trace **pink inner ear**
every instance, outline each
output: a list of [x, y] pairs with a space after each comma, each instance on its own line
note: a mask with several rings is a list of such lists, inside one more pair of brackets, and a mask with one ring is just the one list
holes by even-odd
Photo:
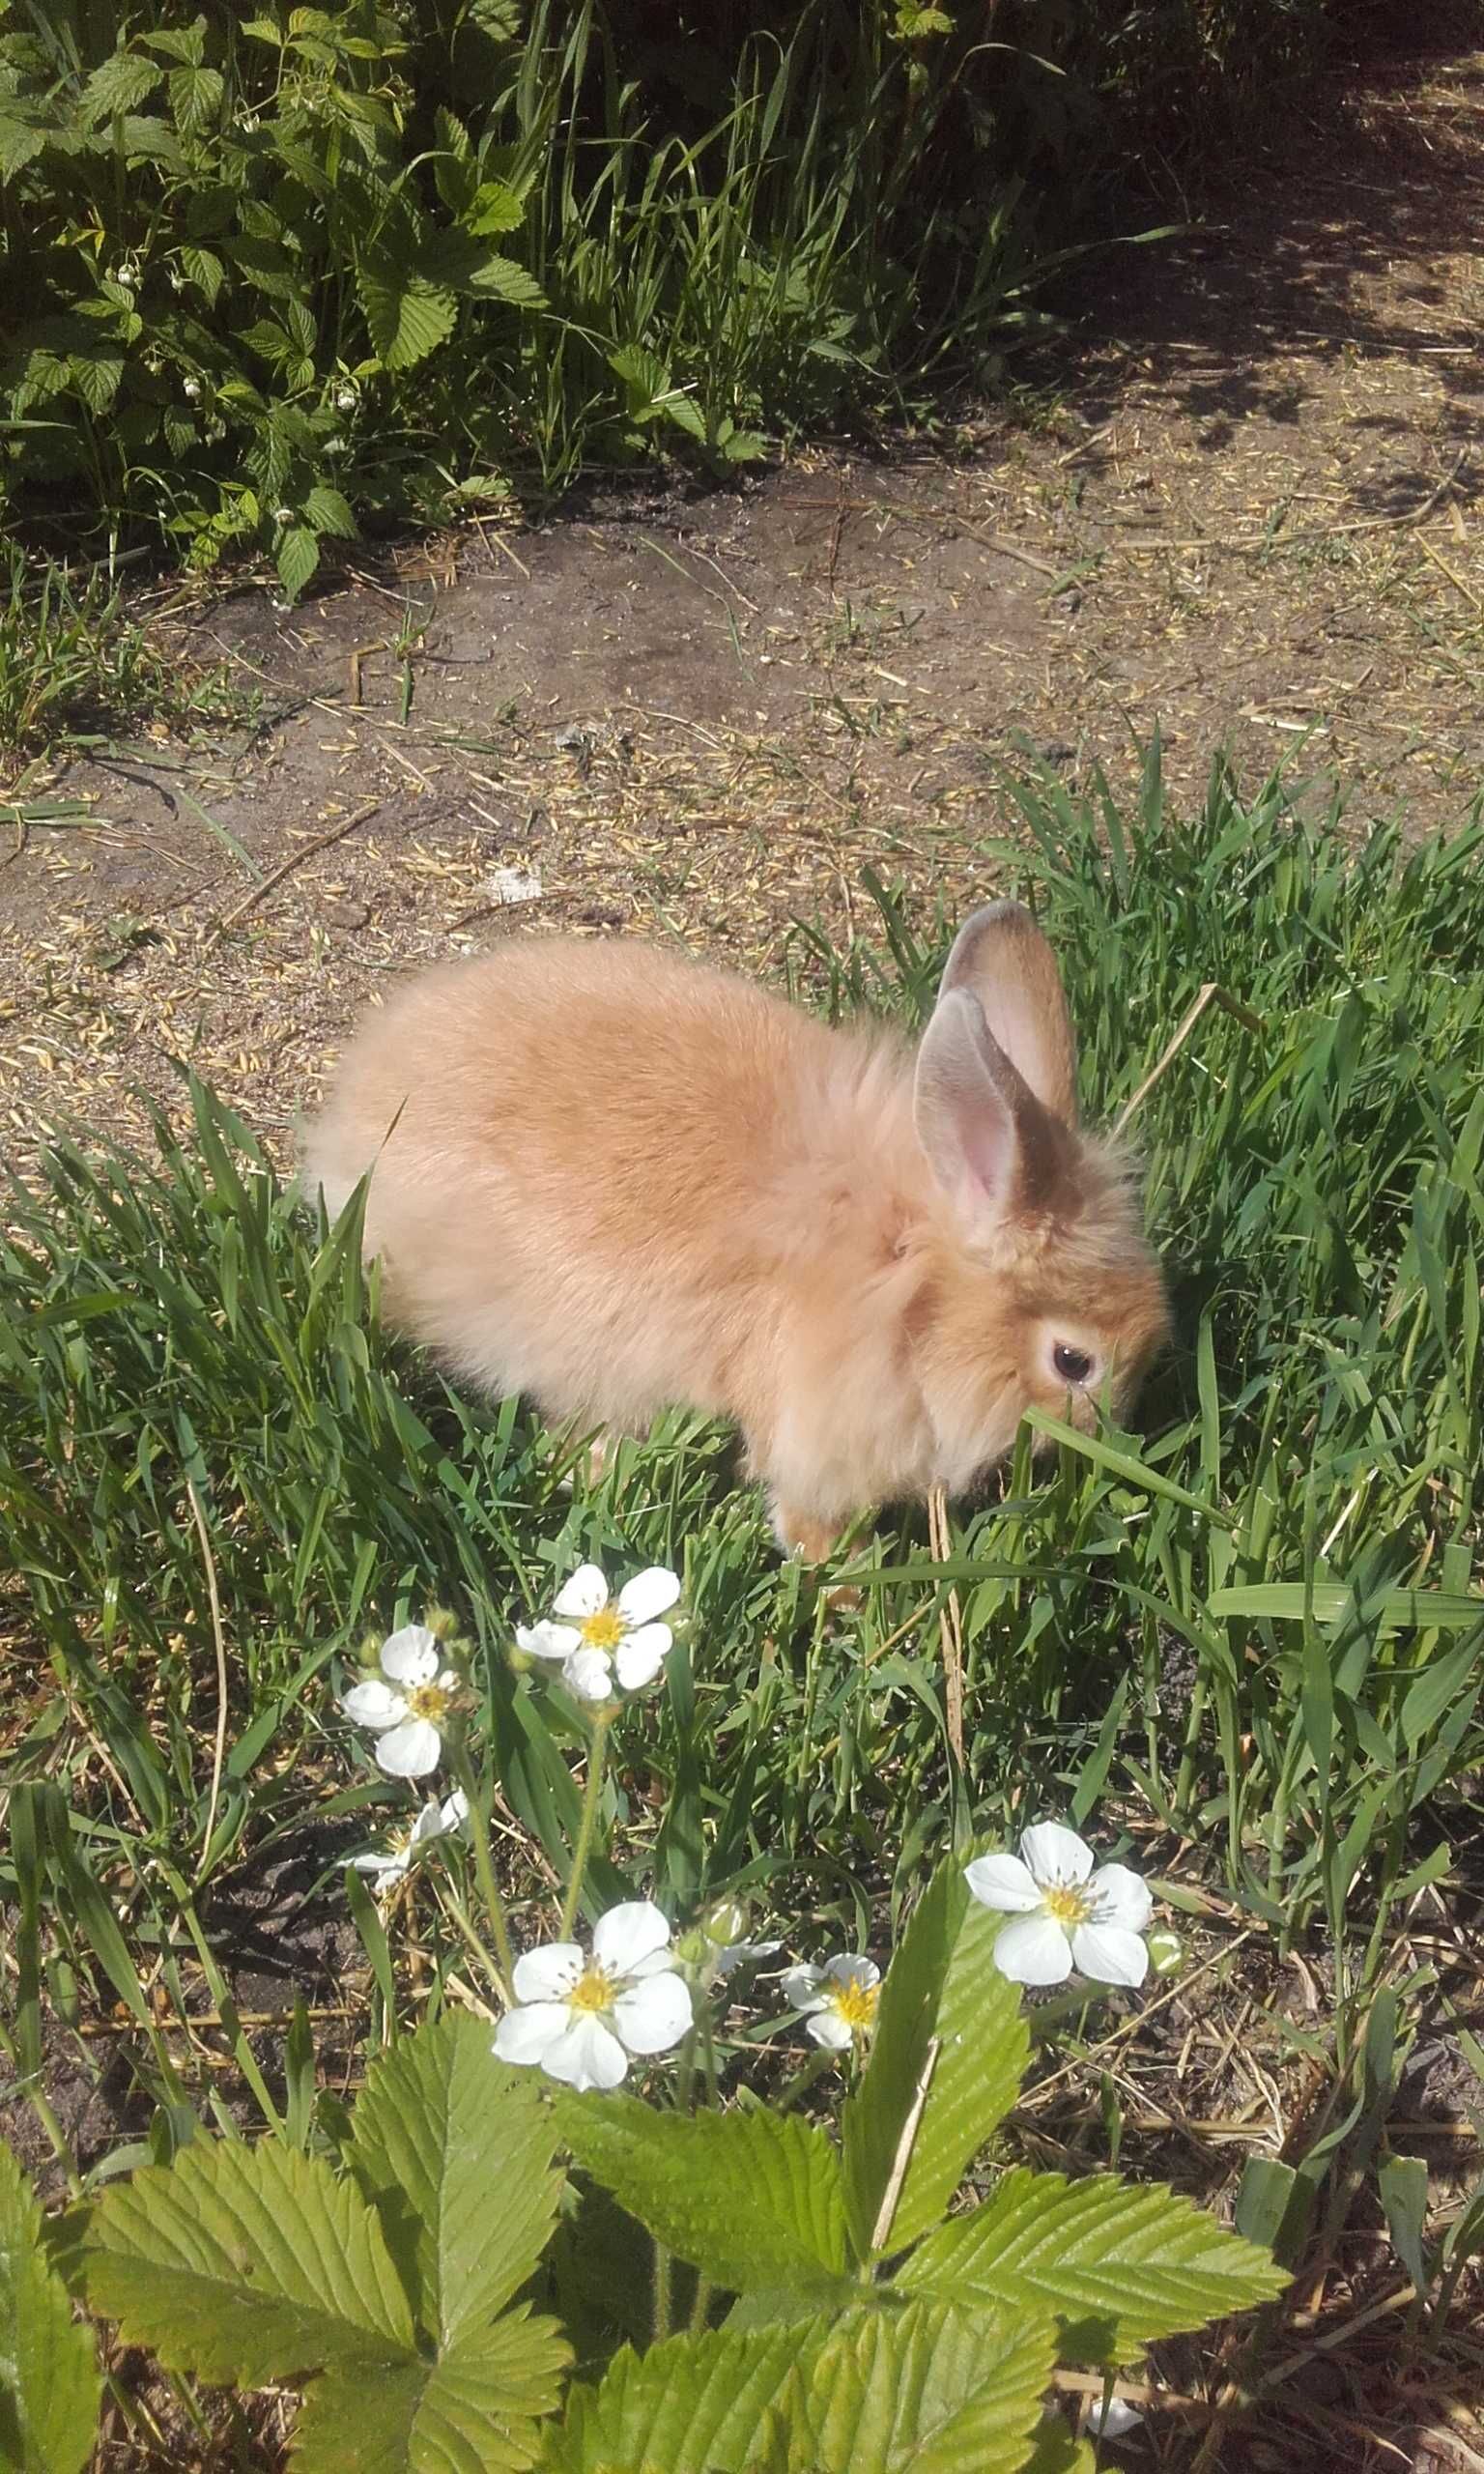
[[1066, 1122], [1075, 1123], [1075, 1060], [1058, 992], [1056, 1011], [1050, 1014], [1037, 992], [1013, 983], [996, 987], [990, 992], [979, 992], [988, 1029], [1038, 1098]]
[[1077, 1121], [1075, 1048], [1060, 976], [1052, 950], [1028, 912], [1013, 903], [995, 903], [973, 914], [959, 932], [944, 973], [943, 993], [960, 990], [975, 996], [990, 1035], [1030, 1091], [1051, 1114], [1073, 1126]]
[[[982, 1238], [1007, 1215], [1017, 1174], [1020, 1145], [1011, 1101], [991, 1071], [983, 1017], [975, 999], [965, 992], [956, 992], [941, 999], [924, 1036], [915, 1078], [915, 1119], [919, 1137], [938, 1184], [962, 1218], [971, 1236]], [[1016, 1079], [1003, 1058], [998, 1061], [1008, 1079]]]

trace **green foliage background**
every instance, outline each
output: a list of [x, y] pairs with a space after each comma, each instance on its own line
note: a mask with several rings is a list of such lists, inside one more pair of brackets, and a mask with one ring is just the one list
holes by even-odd
[[110, 0], [0, 0], [0, 225], [10, 309], [0, 360], [0, 504], [83, 534], [152, 534], [203, 569], [236, 545], [271, 547], [290, 593], [311, 579], [322, 540], [382, 517], [434, 518], [668, 447], [725, 471], [803, 426], [928, 401], [946, 378], [982, 381], [1027, 308], [1027, 284], [1062, 247], [1107, 225], [1104, 191], [1142, 153], [1195, 169], [1255, 118], [1316, 45], [1322, 0], [1156, 0], [1149, 6], [1026, 0], [942, 9], [906, 0], [737, 0], [680, 9], [650, 0], [349, 0], [324, 7], [121, 9]]

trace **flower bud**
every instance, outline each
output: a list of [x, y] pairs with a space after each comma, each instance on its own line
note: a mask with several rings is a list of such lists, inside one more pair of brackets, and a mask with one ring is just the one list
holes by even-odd
[[1168, 1928], [1160, 1928], [1149, 1933], [1146, 1938], [1151, 1966], [1156, 1975], [1162, 1977], [1171, 1975], [1178, 1971], [1184, 1961], [1184, 1950], [1181, 1937]]
[[751, 1918], [747, 1905], [736, 1898], [723, 1898], [706, 1910], [699, 1920], [699, 1928], [708, 1942], [715, 1946], [727, 1946], [746, 1940]]

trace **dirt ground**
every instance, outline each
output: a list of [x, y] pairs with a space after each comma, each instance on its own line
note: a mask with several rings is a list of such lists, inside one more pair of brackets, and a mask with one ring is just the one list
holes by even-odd
[[1484, 772], [1483, 263], [1473, 250], [1484, 204], [1484, 55], [1453, 43], [1334, 76], [1294, 158], [1235, 171], [1228, 203], [1193, 235], [1101, 257], [1027, 402], [964, 420], [950, 447], [810, 451], [740, 491], [597, 488], [557, 521], [472, 532], [352, 565], [320, 597], [289, 614], [253, 585], [171, 618], [171, 645], [262, 696], [258, 726], [213, 744], [154, 741], [30, 774], [27, 799], [61, 793], [83, 810], [71, 824], [17, 826], [0, 876], [0, 1147], [23, 1159], [43, 1115], [127, 1124], [131, 1083], [178, 1090], [172, 1057], [191, 1059], [278, 1146], [366, 994], [393, 972], [537, 925], [661, 933], [772, 969], [795, 912], [845, 930], [859, 912], [862, 864], [955, 901], [992, 889], [1005, 864], [984, 849], [1009, 822], [997, 766], [1028, 750], [1073, 781], [1099, 763], [1124, 788], [1157, 724], [1177, 802], [1195, 798], [1220, 745], [1253, 782], [1281, 761], [1322, 799], [1342, 779], [1355, 820], [1397, 815], [1413, 832], [1463, 818]]

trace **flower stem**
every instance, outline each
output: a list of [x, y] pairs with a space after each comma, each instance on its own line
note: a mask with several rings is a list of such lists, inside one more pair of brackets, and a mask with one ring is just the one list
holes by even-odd
[[508, 2008], [512, 1999], [512, 1984], [515, 1961], [503, 1905], [495, 1876], [489, 1843], [489, 1804], [477, 1781], [465, 1743], [459, 1740], [451, 1744], [454, 1769], [469, 1805], [470, 1829], [477, 1882], [494, 1935], [501, 1971], [495, 1985], [502, 2004]]
[[774, 2103], [773, 2110], [781, 2113], [785, 2111], [807, 2091], [831, 2064], [842, 2057], [834, 2048], [820, 2046], [815, 2048], [812, 2055], [785, 2084]]
[[656, 2237], [654, 2243], [653, 2279], [653, 2342], [658, 2345], [670, 2336], [671, 2316], [671, 2254]]
[[570, 1942], [576, 1924], [583, 1884], [595, 1830], [602, 1796], [607, 1740], [614, 1712], [605, 1709], [594, 1713], [584, 1803], [561, 1915], [558, 1940]]
[[451, 1915], [469, 1949], [508, 2007], [506, 1988], [499, 1963], [476, 1929], [465, 1904], [446, 1884], [439, 1884], [436, 1890], [439, 1903], [445, 1914]]
[[715, 2035], [715, 2019], [711, 2005], [708, 2000], [702, 2011], [700, 2033], [708, 2102], [713, 2108], [720, 2105], [719, 2073]]

